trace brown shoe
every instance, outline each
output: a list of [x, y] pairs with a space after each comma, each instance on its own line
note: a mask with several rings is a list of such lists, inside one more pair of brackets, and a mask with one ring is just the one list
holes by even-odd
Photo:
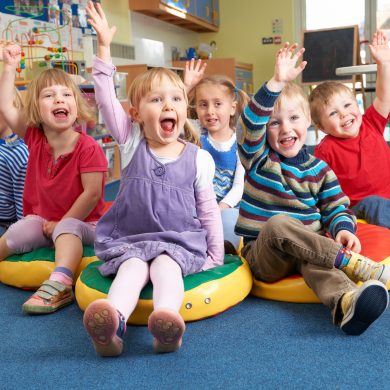
[[225, 256], [226, 255], [233, 255], [237, 256], [238, 254], [233, 244], [229, 241], [225, 240], [224, 243]]

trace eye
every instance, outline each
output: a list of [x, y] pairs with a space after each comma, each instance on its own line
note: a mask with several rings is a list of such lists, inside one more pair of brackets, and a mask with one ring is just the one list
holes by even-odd
[[333, 111], [329, 113], [329, 115], [330, 117], [336, 115], [336, 111]]
[[278, 126], [279, 124], [280, 123], [276, 120], [271, 120], [270, 122], [269, 120], [268, 126], [269, 128], [273, 128]]
[[156, 103], [158, 103], [162, 101], [163, 100], [159, 97], [152, 97], [151, 100], [151, 102]]
[[346, 103], [344, 106], [344, 108], [347, 108], [351, 106], [351, 103]]
[[199, 102], [198, 105], [199, 108], [203, 108], [207, 107], [207, 104], [204, 102]]
[[181, 102], [182, 101], [182, 97], [181, 96], [177, 96], [172, 99], [176, 102]]
[[222, 102], [218, 102], [220, 101], [216, 102], [215, 101], [215, 106], [218, 107], [220, 107], [222, 104]]
[[292, 121], [296, 121], [300, 119], [300, 116], [295, 114], [296, 115], [292, 115], [291, 118]]
[[73, 96], [74, 95], [70, 92], [66, 92], [65, 91], [64, 96], [69, 97]]

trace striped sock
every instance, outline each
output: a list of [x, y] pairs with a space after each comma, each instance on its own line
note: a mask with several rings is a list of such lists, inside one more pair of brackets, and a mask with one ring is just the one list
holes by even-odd
[[73, 282], [73, 272], [71, 272], [68, 268], [64, 267], [56, 267], [52, 273], [51, 274], [49, 279], [53, 281], [57, 281], [67, 286], [72, 286]]
[[335, 261], [334, 266], [339, 269], [343, 268], [347, 266], [352, 255], [352, 253], [344, 247], [341, 247], [336, 257]]

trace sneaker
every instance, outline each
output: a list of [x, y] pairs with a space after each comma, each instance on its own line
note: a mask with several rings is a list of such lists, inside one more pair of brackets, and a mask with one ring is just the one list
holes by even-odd
[[346, 334], [353, 335], [361, 335], [387, 308], [389, 299], [387, 289], [382, 283], [375, 280], [365, 281], [360, 288], [354, 291], [344, 294], [341, 301], [341, 307], [343, 314], [343, 318], [340, 327]]
[[117, 311], [115, 307], [106, 299], [98, 299], [90, 304], [86, 309], [83, 318], [83, 323], [85, 328], [92, 340], [96, 352], [101, 356], [119, 356], [123, 350], [123, 336], [126, 330], [126, 321], [123, 315]]
[[170, 309], [158, 309], [153, 311], [148, 320], [148, 328], [154, 337], [153, 346], [156, 353], [166, 353], [173, 352], [180, 348], [182, 343], [182, 339], [185, 329], [185, 324], [183, 319], [178, 312]]
[[386, 285], [390, 279], [390, 267], [383, 264], [377, 263], [370, 259], [361, 255], [357, 254], [353, 252], [349, 252], [351, 256], [347, 265], [341, 268], [347, 275], [351, 280], [356, 281], [378, 280]]
[[74, 301], [73, 288], [57, 281], [45, 280], [39, 288], [22, 306], [23, 311], [28, 314], [48, 314], [58, 310], [63, 307], [70, 304]]

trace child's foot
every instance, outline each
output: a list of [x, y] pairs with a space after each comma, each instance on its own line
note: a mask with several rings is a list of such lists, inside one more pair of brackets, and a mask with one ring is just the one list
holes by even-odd
[[48, 314], [58, 310], [63, 307], [72, 303], [74, 298], [72, 287], [56, 281], [45, 280], [39, 288], [22, 306], [23, 311], [28, 314]]
[[153, 311], [148, 320], [148, 328], [154, 337], [154, 341], [153, 344], [155, 352], [160, 353], [164, 353], [173, 352], [180, 348], [182, 343], [182, 339], [185, 329], [185, 324], [183, 319], [179, 313], [170, 309], [158, 309]]
[[349, 278], [355, 281], [380, 280], [379, 281], [386, 285], [390, 279], [390, 267], [386, 265], [375, 262], [366, 257], [356, 253], [344, 249], [345, 257], [345, 261], [342, 262], [340, 269], [347, 274]]
[[382, 283], [375, 280], [365, 281], [359, 289], [344, 294], [341, 300], [341, 307], [343, 314], [343, 318], [340, 327], [344, 332], [350, 335], [360, 335], [384, 312], [388, 305], [388, 301], [389, 299], [387, 289]]
[[123, 349], [123, 340], [122, 338], [126, 330], [126, 323], [125, 319], [107, 299], [100, 299], [93, 302], [86, 308], [83, 319], [84, 326], [91, 338], [96, 352], [101, 356], [117, 356], [121, 354]]

